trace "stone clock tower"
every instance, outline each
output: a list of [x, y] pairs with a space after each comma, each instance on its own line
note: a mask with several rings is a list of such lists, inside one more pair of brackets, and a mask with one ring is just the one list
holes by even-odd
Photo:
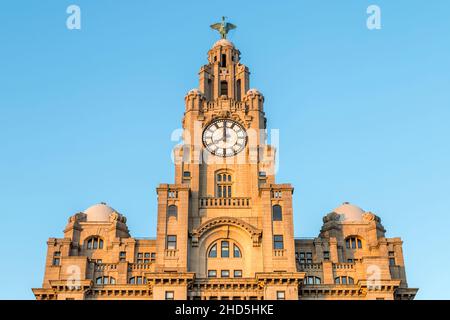
[[379, 216], [346, 202], [324, 216], [322, 229], [317, 237], [294, 239], [292, 200], [293, 190], [292, 185], [276, 183], [276, 148], [267, 143], [266, 120], [263, 95], [257, 89], [250, 89], [250, 70], [241, 63], [240, 51], [226, 38], [227, 31], [236, 27], [224, 21], [211, 26], [223, 35], [208, 52], [208, 63], [199, 69], [199, 89], [190, 90], [185, 97], [182, 141], [173, 151], [175, 178], [173, 184], [160, 184], [157, 189], [158, 202], [156, 238], [133, 238], [130, 234], [124, 216], [105, 203], [96, 204], [70, 217], [65, 229], [63, 238], [49, 238], [48, 243], [43, 287], [32, 289], [37, 299], [187, 299], [191, 300], [322, 299], [413, 299], [418, 290], [407, 286], [401, 238], [387, 238]]
[[[263, 282], [268, 272], [273, 278], [274, 274], [293, 284], [286, 298], [297, 298], [297, 281], [303, 277], [296, 269], [293, 232], [292, 199], [293, 188], [288, 184], [275, 184], [274, 160], [276, 149], [266, 143], [266, 119], [264, 111], [264, 97], [258, 90], [250, 89], [250, 70], [241, 63], [239, 50], [227, 39], [221, 39], [215, 43], [208, 53], [208, 63], [201, 68], [199, 74], [199, 89], [190, 90], [185, 98], [185, 111], [182, 123], [184, 131], [183, 144], [174, 150], [175, 168], [175, 184], [158, 186], [158, 194], [157, 269], [163, 272], [192, 272], [196, 278], [207, 278], [224, 276], [250, 278], [260, 277]], [[171, 240], [176, 241], [176, 246], [170, 246]]]

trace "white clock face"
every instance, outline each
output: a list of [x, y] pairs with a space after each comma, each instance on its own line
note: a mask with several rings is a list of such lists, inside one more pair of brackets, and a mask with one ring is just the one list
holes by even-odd
[[247, 141], [247, 135], [245, 130], [242, 125], [234, 121], [226, 119], [220, 119], [214, 121], [206, 127], [203, 133], [203, 143], [207, 150], [216, 156], [229, 157], [237, 154], [244, 149]]

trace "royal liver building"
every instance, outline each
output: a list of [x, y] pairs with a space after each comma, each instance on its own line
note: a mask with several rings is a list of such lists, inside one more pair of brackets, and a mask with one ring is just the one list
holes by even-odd
[[199, 69], [199, 88], [189, 91], [185, 97], [185, 110], [182, 120], [183, 144], [174, 149], [175, 179], [174, 184], [160, 184], [158, 188], [157, 226], [156, 239], [139, 239], [131, 237], [123, 215], [104, 203], [97, 204], [70, 217], [62, 238], [49, 238], [43, 286], [32, 290], [37, 299], [178, 299], [201, 300], [313, 299], [413, 299], [417, 291], [407, 286], [401, 238], [385, 238], [385, 230], [378, 216], [346, 202], [324, 216], [322, 229], [315, 239], [294, 239], [292, 200], [293, 188], [289, 183], [276, 183], [276, 148], [266, 143], [266, 118], [263, 95], [257, 89], [250, 89], [249, 69], [241, 63], [240, 51], [226, 37], [228, 30], [236, 26], [223, 22], [211, 26], [223, 35], [208, 52], [208, 63]]

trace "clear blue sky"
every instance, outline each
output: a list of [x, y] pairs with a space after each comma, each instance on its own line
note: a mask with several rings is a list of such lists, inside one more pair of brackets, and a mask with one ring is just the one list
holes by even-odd
[[[104, 0], [42, 1], [2, 1], [0, 13], [0, 197], [1, 229], [0, 298], [33, 299], [31, 288], [42, 284], [47, 237], [61, 237], [69, 216], [103, 200], [127, 216], [129, 228], [134, 236], [154, 236], [156, 232], [156, 187], [158, 183], [174, 181], [170, 152], [175, 143], [169, 140], [171, 132], [180, 126], [184, 108], [184, 93], [197, 86], [197, 73], [217, 35], [208, 26], [225, 15], [239, 27], [229, 36], [242, 53], [242, 60], [251, 70], [251, 86], [263, 91], [269, 127], [280, 129], [280, 168], [277, 180], [294, 184], [295, 236], [317, 236], [322, 222], [322, 217], [346, 200], [380, 215], [390, 237], [403, 237], [409, 285], [420, 288], [418, 299], [449, 298], [450, 191], [450, 78], [450, 1], [320, 0], [280, 2], [270, 1], [108, 1]], [[382, 30], [370, 32], [366, 27], [366, 7], [374, 2], [382, 9]], [[68, 31], [65, 26], [67, 5], [78, 4], [82, 11], [82, 31]]]

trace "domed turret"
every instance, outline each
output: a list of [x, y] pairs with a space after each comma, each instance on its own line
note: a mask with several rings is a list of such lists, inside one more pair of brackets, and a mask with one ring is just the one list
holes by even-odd
[[105, 203], [101, 202], [103, 203], [96, 204], [90, 207], [83, 212], [86, 214], [86, 221], [89, 222], [109, 222], [109, 215], [116, 211]]
[[344, 202], [342, 205], [334, 209], [333, 212], [337, 213], [340, 217], [339, 218], [340, 221], [362, 221], [363, 219], [364, 210], [356, 206], [351, 204], [348, 202]]

